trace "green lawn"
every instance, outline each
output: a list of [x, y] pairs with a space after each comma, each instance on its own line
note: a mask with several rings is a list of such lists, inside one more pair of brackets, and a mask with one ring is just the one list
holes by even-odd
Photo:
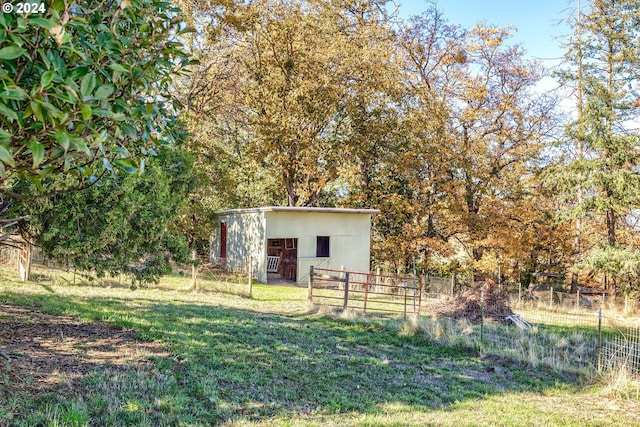
[[[133, 356], [125, 365], [97, 360], [79, 376], [74, 385], [40, 393], [14, 386], [17, 379], [5, 373], [0, 379], [0, 386], [12, 390], [0, 404], [0, 425], [34, 425], [57, 426], [109, 425], [188, 426], [229, 425], [407, 426], [440, 425], [445, 426], [542, 425], [579, 426], [640, 425], [640, 411], [636, 397], [613, 395], [601, 387], [586, 387], [573, 375], [524, 365], [504, 359], [479, 357], [473, 350], [436, 345], [418, 333], [408, 333], [395, 322], [353, 321], [306, 312], [306, 289], [260, 285], [253, 285], [253, 298], [210, 292], [187, 292], [188, 280], [175, 277], [166, 279], [161, 288], [132, 290], [125, 286], [105, 287], [81, 283], [63, 285], [42, 279], [41, 283], [20, 284], [8, 277], [0, 283], [0, 304], [24, 305], [35, 312], [78, 316], [84, 322], [102, 321], [132, 331], [141, 340], [158, 344], [167, 351]], [[0, 312], [0, 328], [5, 319]], [[21, 359], [18, 351], [12, 358]]]

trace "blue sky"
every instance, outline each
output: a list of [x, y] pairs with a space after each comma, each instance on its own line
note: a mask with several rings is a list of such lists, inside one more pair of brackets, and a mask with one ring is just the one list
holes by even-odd
[[[502, 26], [513, 25], [518, 29], [511, 41], [515, 43], [521, 43], [530, 57], [544, 60], [545, 65], [550, 66], [557, 63], [563, 52], [560, 42], [557, 38], [568, 33], [568, 28], [563, 24], [558, 26], [558, 21], [563, 18], [569, 13], [567, 8], [577, 2], [573, 0], [438, 0], [437, 5], [438, 9], [444, 13], [444, 17], [452, 24], [460, 24], [465, 28], [469, 28], [480, 22], [492, 25]], [[397, 0], [401, 4], [399, 12], [401, 17], [405, 18], [410, 15], [419, 14], [428, 8], [427, 2], [422, 0]]]

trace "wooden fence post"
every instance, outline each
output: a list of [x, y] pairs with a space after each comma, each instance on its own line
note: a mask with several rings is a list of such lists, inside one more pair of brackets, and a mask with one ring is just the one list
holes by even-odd
[[367, 303], [368, 299], [369, 288], [371, 280], [370, 279], [370, 275], [367, 275], [367, 279], [365, 285], [365, 292], [363, 306], [363, 314], [366, 316]]
[[420, 285], [418, 295], [418, 315], [420, 314], [421, 308], [421, 303], [422, 295], [424, 291], [424, 287], [427, 280], [428, 275], [420, 277]]
[[311, 264], [309, 272], [308, 285], [308, 293], [307, 298], [308, 304], [312, 304], [313, 294], [312, 296], [313, 284], [314, 266], [312, 265]]
[[197, 267], [195, 262], [197, 258], [197, 254], [196, 250], [192, 250], [191, 258], [193, 263], [192, 264], [192, 277], [191, 288], [195, 291], [197, 291]]
[[30, 280], [31, 270], [33, 253], [32, 252], [32, 248], [30, 244], [27, 244], [28, 253], [27, 260], [27, 275], [26, 273], [27, 280]]
[[624, 313], [627, 314], [630, 312], [629, 295], [628, 293], [625, 293], [624, 298]]
[[349, 271], [345, 273], [344, 295], [343, 310], [346, 310], [348, 307], [349, 286]]
[[418, 284], [418, 280], [415, 274], [414, 273], [413, 282], [413, 313], [415, 316], [416, 310], [417, 290], [418, 287], [417, 282]]
[[484, 324], [485, 316], [484, 312], [485, 308], [485, 298], [484, 291], [481, 291], [480, 295], [481, 299], [480, 309], [481, 311], [481, 320], [480, 341], [482, 345], [484, 338]]
[[451, 296], [455, 295], [454, 294], [455, 284], [456, 280], [456, 276], [455, 271], [452, 275], [451, 280]]
[[403, 319], [406, 320], [407, 308], [407, 284], [406, 280], [401, 283], [403, 283], [404, 293], [404, 302], [403, 315]]
[[253, 260], [252, 255], [249, 256], [248, 275], [248, 297], [252, 299], [252, 276], [253, 270], [252, 266]]
[[518, 283], [518, 304], [520, 305], [522, 302], [522, 284], [520, 280]]
[[29, 243], [25, 242], [21, 247], [19, 253], [18, 259], [19, 273], [22, 281], [24, 282], [29, 281], [30, 272], [31, 268], [31, 248]]

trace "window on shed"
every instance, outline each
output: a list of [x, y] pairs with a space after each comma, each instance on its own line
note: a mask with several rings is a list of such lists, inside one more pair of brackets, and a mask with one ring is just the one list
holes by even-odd
[[317, 236], [316, 257], [328, 257], [330, 256], [329, 247], [330, 247], [329, 242], [329, 236]]

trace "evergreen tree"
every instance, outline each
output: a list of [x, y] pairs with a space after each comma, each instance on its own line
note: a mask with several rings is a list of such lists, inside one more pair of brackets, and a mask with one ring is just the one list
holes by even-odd
[[633, 85], [637, 80], [639, 71], [637, 41], [639, 36], [640, 2], [633, 0], [597, 0], [592, 3], [590, 9], [575, 22], [574, 30], [579, 36], [570, 46], [569, 57], [581, 61], [574, 64], [574, 72], [567, 72], [570, 81], [576, 82], [579, 93], [579, 117], [567, 127], [567, 134], [579, 149], [577, 157], [568, 163], [556, 177], [558, 186], [568, 194], [579, 194], [580, 198], [569, 197], [566, 217], [574, 220], [583, 218], [594, 239], [589, 247], [583, 248], [579, 265], [583, 268], [595, 268], [606, 273], [605, 287], [608, 291], [615, 292], [617, 277], [622, 271], [601, 268], [603, 256], [612, 258], [610, 265], [620, 265], [635, 243], [635, 231], [630, 227], [629, 216], [640, 201], [640, 176], [637, 172], [640, 156], [638, 134], [631, 123], [639, 117], [636, 107], [637, 96], [633, 93]]
[[[94, 272], [100, 277], [106, 274], [127, 274], [139, 282], [152, 282], [171, 270], [171, 261], [185, 263], [189, 261], [184, 232], [174, 227], [174, 222], [194, 184], [189, 156], [177, 148], [169, 149], [160, 149], [157, 156], [149, 160], [143, 174], [122, 174], [105, 177], [96, 185], [82, 191], [58, 194], [51, 197], [19, 202], [12, 208], [30, 217], [20, 225], [20, 232], [42, 250], [48, 258], [82, 271]], [[21, 185], [30, 186], [25, 180]], [[19, 185], [20, 190], [29, 191]]]

